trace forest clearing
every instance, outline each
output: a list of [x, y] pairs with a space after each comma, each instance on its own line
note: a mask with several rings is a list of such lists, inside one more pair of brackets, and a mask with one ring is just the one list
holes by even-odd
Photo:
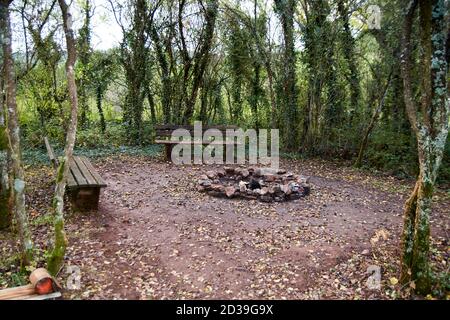
[[[70, 236], [66, 264], [80, 267], [84, 282], [80, 290], [68, 291], [64, 298], [101, 299], [385, 299], [401, 298], [404, 293], [395, 281], [398, 271], [400, 251], [399, 244], [402, 227], [402, 204], [406, 199], [413, 182], [400, 180], [384, 175], [375, 175], [320, 160], [286, 161], [284, 167], [300, 171], [311, 176], [312, 194], [307, 200], [298, 200], [290, 204], [259, 203], [255, 200], [249, 205], [243, 200], [215, 199], [195, 191], [196, 175], [210, 168], [204, 166], [176, 168], [158, 158], [137, 156], [110, 156], [96, 163], [109, 185], [105, 190], [98, 213], [92, 214], [78, 214], [67, 211], [67, 232]], [[49, 167], [43, 166], [33, 169], [29, 199], [35, 245], [44, 249], [52, 231], [45, 217], [51, 199], [53, 175]], [[448, 208], [450, 201], [444, 190], [437, 190], [433, 213], [433, 253], [431, 259], [442, 273], [446, 271], [448, 256]], [[367, 269], [371, 264], [383, 267], [382, 291], [367, 289]], [[15, 251], [15, 244], [10, 241], [1, 254], [7, 257]], [[64, 284], [70, 274], [63, 272], [58, 279]]]
[[0, 165], [0, 299], [111, 300], [449, 300], [450, 167], [449, 118], [450, 2], [446, 0], [374, 1], [367, 0], [229, 0], [78, 0], [0, 0]]

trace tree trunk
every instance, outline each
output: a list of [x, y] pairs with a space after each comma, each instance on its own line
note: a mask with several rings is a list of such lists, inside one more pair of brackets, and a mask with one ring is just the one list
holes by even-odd
[[[192, 86], [185, 100], [184, 107], [184, 111], [182, 119], [182, 124], [188, 124], [190, 121], [194, 113], [195, 104], [197, 100], [198, 91], [203, 80], [206, 69], [210, 60], [210, 53], [214, 38], [214, 33], [219, 5], [217, 0], [208, 0], [205, 9], [205, 23], [206, 25], [203, 31], [204, 33], [198, 51], [193, 59], [194, 62], [192, 74]], [[185, 80], [183, 83], [183, 89], [186, 94], [187, 91], [187, 86], [189, 81], [187, 81], [188, 71], [185, 74]], [[189, 63], [185, 65], [186, 70], [189, 70], [192, 62], [189, 58]], [[184, 49], [185, 56], [189, 52], [185, 49]]]
[[11, 224], [11, 217], [9, 208], [8, 204], [9, 194], [9, 187], [7, 178], [8, 176], [7, 170], [6, 163], [2, 163], [0, 170], [1, 170], [0, 175], [1, 180], [0, 191], [0, 230], [9, 228]]
[[[421, 163], [426, 165], [421, 166], [420, 173], [413, 191], [409, 199], [405, 204], [404, 215], [404, 222], [402, 238], [402, 243], [403, 255], [401, 261], [401, 271], [400, 282], [406, 284], [414, 282], [417, 293], [428, 294], [431, 289], [431, 269], [429, 264], [430, 234], [429, 215], [430, 217], [433, 191], [434, 187], [433, 168], [426, 164], [431, 164], [431, 161], [426, 161], [419, 155]], [[424, 150], [431, 141], [421, 141], [418, 148], [423, 150], [418, 152], [422, 154]]]
[[65, 0], [58, 0], [62, 13], [63, 21], [63, 25], [66, 41], [68, 54], [66, 64], [67, 81], [71, 107], [71, 116], [68, 128], [64, 153], [64, 158], [61, 162], [57, 171], [55, 192], [54, 199], [54, 218], [55, 238], [54, 247], [48, 261], [48, 271], [55, 276], [58, 272], [63, 262], [67, 244], [66, 234], [64, 228], [64, 196], [67, 178], [69, 171], [69, 164], [73, 157], [73, 150], [76, 136], [78, 104], [77, 89], [75, 79], [74, 67], [76, 59], [76, 45], [72, 28], [72, 18]]
[[102, 133], [105, 133], [106, 129], [106, 123], [103, 110], [102, 107], [103, 91], [101, 86], [100, 84], [97, 88], [96, 93], [96, 103], [100, 118], [100, 122], [101, 130]]
[[88, 71], [91, 53], [91, 4], [90, 0], [85, 0], [82, 8], [84, 17], [84, 21], [79, 33], [79, 62], [81, 66], [79, 82], [77, 87], [78, 91], [80, 110], [81, 108], [80, 126], [84, 128], [89, 125], [88, 121], [89, 109], [88, 97], [86, 87], [89, 81], [89, 76]]
[[[0, 230], [8, 228], [10, 225], [11, 220], [10, 211], [8, 207], [9, 190], [8, 179], [8, 174], [6, 156], [4, 160], [2, 156], [0, 166]], [[6, 109], [6, 100], [4, 95], [3, 56], [2, 58], [2, 64], [0, 64], [0, 152], [3, 156], [7, 151], [8, 147], [8, 141], [6, 135], [5, 119]]]
[[146, 33], [148, 13], [148, 6], [145, 0], [132, 1], [132, 13], [131, 23], [129, 29], [123, 36], [123, 41], [121, 44], [121, 58], [125, 71], [127, 94], [126, 103], [124, 113], [124, 120], [130, 127], [130, 136], [134, 144], [142, 144], [142, 122], [143, 106], [145, 95], [145, 86], [148, 57], [148, 50], [146, 47], [147, 37]]
[[265, 65], [269, 83], [269, 92], [271, 107], [272, 114], [271, 117], [271, 124], [273, 129], [277, 128], [277, 109], [276, 104], [275, 93], [273, 87], [273, 73], [270, 62], [267, 62]]
[[6, 90], [7, 120], [7, 135], [10, 150], [13, 188], [11, 191], [14, 196], [14, 201], [15, 217], [17, 222], [20, 240], [20, 249], [22, 257], [22, 265], [26, 265], [30, 263], [32, 259], [33, 247], [28, 221], [28, 215], [26, 211], [25, 198], [25, 181], [22, 163], [20, 145], [20, 138], [16, 98], [16, 87], [14, 69], [14, 64], [12, 56], [12, 38], [9, 13], [9, 0], [2, 0], [0, 3], [0, 30], [2, 34], [3, 42], [4, 71]]
[[[7, 160], [9, 157], [2, 158], [0, 165], [0, 230], [8, 228], [11, 224], [12, 217], [11, 217], [9, 205], [9, 193], [10, 191], [8, 178], [8, 165]], [[0, 152], [4, 157], [4, 153], [8, 153], [8, 142], [6, 129], [5, 122], [5, 115], [7, 111], [6, 104], [6, 100], [3, 93], [4, 85], [3, 77], [3, 73], [4, 72], [0, 72]], [[3, 67], [4, 66], [0, 65], [0, 71], [2, 71]]]
[[80, 118], [80, 127], [83, 128], [87, 128], [88, 126], [87, 116], [88, 110], [88, 106], [87, 102], [86, 91], [84, 87], [86, 85], [82, 82], [84, 81], [82, 79], [79, 84], [81, 88], [80, 89], [79, 91], [80, 95], [81, 115]]
[[149, 105], [151, 116], [153, 126], [154, 124], [155, 126], [157, 121], [156, 118], [155, 102], [152, 93], [149, 87], [147, 85], [147, 90], [146, 94]]
[[358, 156], [358, 157], [355, 163], [355, 167], [361, 167], [365, 151], [367, 147], [368, 139], [369, 136], [375, 125], [381, 111], [382, 111], [384, 104], [385, 99], [387, 95], [391, 80], [391, 78], [392, 72], [389, 76], [387, 84], [384, 89], [383, 95], [382, 96], [379, 102], [378, 106], [375, 110], [373, 114], [370, 122], [366, 130], [362, 141], [360, 145]]
[[351, 113], [350, 120], [349, 124], [351, 125], [351, 120], [354, 113], [358, 108], [360, 92], [360, 85], [358, 69], [357, 63], [357, 59], [355, 59], [355, 42], [351, 32], [350, 19], [350, 15], [347, 1], [339, 0], [338, 5], [338, 11], [343, 24], [342, 40], [342, 44], [344, 48], [344, 57], [347, 62], [348, 66], [350, 72], [348, 81], [350, 85], [351, 93], [350, 102], [351, 100], [351, 107], [350, 111]]
[[284, 45], [283, 52], [284, 64], [283, 95], [284, 109], [283, 111], [285, 123], [283, 135], [285, 143], [285, 148], [289, 151], [293, 151], [296, 149], [298, 140], [298, 94], [296, 72], [296, 60], [294, 38], [294, 15], [296, 2], [293, 0], [275, 0], [275, 6], [278, 12], [282, 26]]
[[260, 74], [261, 66], [259, 62], [255, 62], [253, 68], [254, 72], [254, 76], [251, 81], [252, 91], [252, 93], [250, 97], [250, 106], [252, 111], [252, 115], [254, 120], [253, 125], [257, 132], [259, 132], [259, 125], [258, 106], [260, 94]]
[[[405, 205], [402, 244], [401, 272], [400, 279], [403, 284], [414, 284], [416, 291], [421, 294], [429, 293], [432, 285], [430, 275], [431, 271], [429, 263], [430, 233], [429, 219], [434, 185], [442, 159], [448, 132], [448, 121], [450, 114], [450, 107], [447, 88], [448, 66], [446, 58], [446, 41], [448, 34], [447, 13], [446, 2], [441, 0], [411, 0], [406, 9], [405, 21], [403, 29], [401, 71], [403, 82], [405, 104], [409, 120], [417, 138], [420, 173], [414, 190]], [[420, 57], [418, 62], [419, 68], [420, 81], [412, 78], [411, 72], [413, 65], [411, 37], [416, 9], [420, 7], [419, 13], [420, 21], [419, 27], [420, 33]], [[419, 87], [421, 95], [419, 104], [414, 100], [415, 83], [420, 83]]]
[[205, 123], [207, 120], [208, 115], [207, 114], [208, 96], [209, 90], [208, 86], [205, 82], [204, 80], [201, 88], [200, 101], [200, 109], [199, 120]]
[[150, 30], [149, 29], [150, 36], [155, 47], [156, 54], [159, 65], [161, 70], [162, 86], [162, 96], [161, 98], [163, 114], [165, 124], [171, 124], [171, 112], [172, 110], [171, 105], [172, 87], [172, 83], [170, 78], [170, 74], [169, 65], [161, 43], [161, 40], [157, 31], [154, 24], [149, 24]]

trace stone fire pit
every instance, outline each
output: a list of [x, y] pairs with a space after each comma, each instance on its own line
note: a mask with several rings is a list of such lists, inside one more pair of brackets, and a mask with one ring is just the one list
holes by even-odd
[[201, 176], [198, 182], [198, 191], [205, 192], [212, 196], [232, 198], [237, 198], [256, 199], [263, 202], [280, 202], [299, 199], [309, 194], [310, 190], [308, 183], [308, 178], [288, 172], [285, 170], [277, 170], [269, 168], [241, 168], [225, 167], [221, 169], [207, 172]]

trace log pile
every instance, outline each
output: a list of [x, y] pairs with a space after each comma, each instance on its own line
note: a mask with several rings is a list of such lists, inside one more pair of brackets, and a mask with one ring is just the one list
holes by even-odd
[[58, 291], [60, 287], [56, 281], [51, 276], [46, 269], [42, 268], [38, 268], [31, 273], [29, 278], [31, 283], [27, 285], [11, 288], [0, 290], [0, 300], [42, 300], [56, 298], [60, 297], [61, 293]]

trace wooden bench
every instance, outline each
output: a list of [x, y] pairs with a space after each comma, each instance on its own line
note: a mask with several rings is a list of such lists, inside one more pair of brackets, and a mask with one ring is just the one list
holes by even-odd
[[[86, 157], [82, 156], [74, 156], [69, 166], [70, 168], [66, 188], [73, 206], [79, 210], [97, 210], [98, 206], [101, 188], [107, 187], [107, 185]], [[55, 169], [57, 168], [58, 164], [57, 158], [47, 138], [44, 138], [45, 143], [49, 158]]]
[[[155, 125], [156, 136], [155, 143], [157, 144], [161, 144], [165, 146], [165, 159], [170, 162], [173, 146], [179, 144], [184, 145], [212, 145], [235, 146], [240, 144], [238, 142], [232, 141], [223, 140], [219, 141], [212, 140], [199, 140], [181, 141], [171, 140], [172, 134], [175, 130], [179, 129], [183, 129], [188, 130], [192, 138], [194, 135], [194, 126], [190, 125]], [[218, 126], [202, 126], [202, 137], [206, 130], [213, 129], [219, 130], [224, 137], [228, 128], [234, 130], [239, 128], [236, 126], [226, 126], [220, 125]], [[225, 151], [224, 156], [225, 158]]]

